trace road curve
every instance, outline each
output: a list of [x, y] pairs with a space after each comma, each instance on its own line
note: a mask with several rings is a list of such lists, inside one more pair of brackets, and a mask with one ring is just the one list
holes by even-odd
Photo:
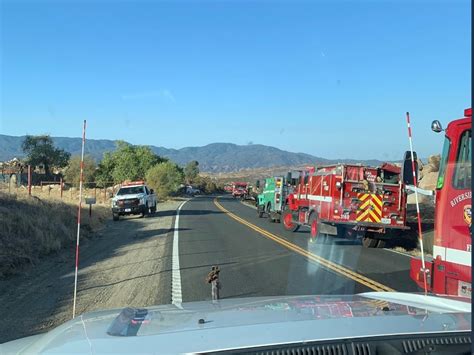
[[179, 236], [179, 253], [181, 270], [182, 298], [183, 302], [211, 299], [210, 288], [204, 280], [212, 265], [217, 264], [221, 267], [222, 298], [239, 297], [286, 295], [327, 294], [351, 294], [376, 290], [413, 292], [417, 291], [409, 278], [409, 260], [406, 256], [379, 249], [364, 249], [358, 241], [330, 237], [320, 238], [314, 243], [309, 243], [308, 232], [303, 230], [296, 233], [285, 232], [280, 224], [271, 223], [268, 219], [258, 219], [255, 210], [227, 196], [220, 197], [217, 202], [215, 197], [204, 196], [193, 199], [184, 206], [180, 213]]
[[255, 210], [228, 196], [223, 196], [219, 198], [205, 196], [192, 199], [181, 209], [179, 250], [182, 284], [182, 302], [211, 299], [210, 288], [204, 280], [212, 265], [218, 264], [221, 268], [222, 298], [260, 296], [322, 294], [351, 294], [369, 291], [388, 291], [417, 292], [409, 277], [409, 257], [381, 249], [364, 249], [357, 240], [347, 240], [331, 237], [321, 237], [314, 243], [309, 243], [309, 233], [304, 230], [294, 233], [284, 231], [280, 224], [258, 218]]

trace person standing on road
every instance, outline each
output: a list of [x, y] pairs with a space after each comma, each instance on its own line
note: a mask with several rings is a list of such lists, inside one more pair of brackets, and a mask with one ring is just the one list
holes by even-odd
[[211, 271], [208, 275], [206, 279], [206, 282], [211, 284], [211, 288], [212, 300], [215, 301], [219, 299], [219, 292], [220, 288], [219, 275], [220, 271], [217, 265], [212, 267]]

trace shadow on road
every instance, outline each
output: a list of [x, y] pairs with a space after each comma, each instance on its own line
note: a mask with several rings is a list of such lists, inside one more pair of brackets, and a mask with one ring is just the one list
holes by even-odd
[[192, 230], [189, 228], [176, 228], [178, 229], [172, 228], [166, 228], [162, 229], [149, 230], [141, 231], [137, 231], [134, 237], [132, 238], [137, 239], [142, 239], [146, 238], [162, 236], [167, 234], [170, 233], [174, 233], [174, 231], [181, 231]]
[[162, 270], [158, 272], [146, 274], [147, 275], [141, 275], [130, 278], [128, 278], [118, 281], [106, 284], [97, 285], [80, 289], [79, 292], [81, 292], [93, 289], [99, 288], [112, 286], [126, 282], [144, 278], [147, 278], [152, 276], [161, 274], [172, 271], [173, 270], [167, 269], [169, 270]]
[[[172, 271], [171, 269], [165, 269], [167, 270], [162, 270], [158, 272], [150, 273], [145, 275], [141, 275], [117, 281], [110, 283], [91, 286], [89, 287], [81, 288], [79, 292], [81, 292], [93, 289], [112, 286], [126, 282], [149, 277]], [[184, 270], [190, 269], [207, 268], [214, 266], [214, 264], [208, 264], [204, 265], [200, 265], [189, 267], [180, 268], [181, 271]], [[228, 262], [226, 263], [220, 263], [219, 266], [237, 264], [237, 262]], [[128, 266], [131, 264], [126, 264], [122, 266]]]

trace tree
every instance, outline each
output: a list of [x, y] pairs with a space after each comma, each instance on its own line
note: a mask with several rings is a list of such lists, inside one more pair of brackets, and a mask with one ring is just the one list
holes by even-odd
[[219, 190], [216, 184], [211, 178], [207, 176], [203, 176], [199, 175], [195, 180], [194, 183], [195, 187], [196, 187], [203, 192], [209, 194], [211, 194], [219, 191]]
[[198, 176], [199, 174], [199, 164], [198, 162], [194, 160], [189, 162], [184, 169], [184, 172], [187, 183], [189, 184], [193, 183]]
[[167, 161], [158, 164], [149, 169], [146, 175], [146, 179], [147, 183], [150, 187], [154, 189], [159, 199], [164, 199], [168, 197], [173, 193], [177, 192], [184, 179], [184, 175], [181, 169], [175, 164], [169, 161]]
[[70, 157], [70, 153], [55, 147], [50, 135], [43, 135], [35, 136], [27, 135], [22, 144], [23, 151], [27, 156], [26, 160], [27, 164], [34, 166], [43, 166], [47, 176], [51, 175], [51, 169], [56, 168], [62, 168], [67, 166]]
[[[73, 156], [70, 160], [64, 176], [66, 182], [70, 183], [74, 186], [79, 186], [80, 178], [80, 168], [81, 156]], [[96, 170], [96, 164], [93, 158], [89, 156], [84, 156], [83, 180], [85, 183], [89, 182], [93, 182]]]
[[114, 157], [112, 152], [105, 152], [102, 160], [98, 166], [95, 176], [95, 181], [99, 187], [106, 187], [110, 182], [114, 181], [112, 175], [115, 165]]
[[152, 167], [167, 160], [153, 153], [149, 147], [145, 146], [134, 146], [122, 141], [118, 141], [116, 150], [113, 152], [106, 152], [99, 166], [96, 179], [100, 186], [104, 186], [108, 183], [112, 182], [116, 183], [125, 181], [126, 180], [137, 180], [144, 179], [147, 171]]

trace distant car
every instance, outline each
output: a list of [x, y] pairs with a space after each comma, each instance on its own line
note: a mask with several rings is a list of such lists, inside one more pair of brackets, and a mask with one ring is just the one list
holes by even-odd
[[187, 186], [186, 189], [186, 194], [190, 195], [194, 195], [201, 194], [201, 191], [198, 189], [194, 188], [191, 186]]
[[119, 216], [128, 215], [137, 215], [141, 214], [143, 217], [149, 213], [155, 213], [157, 206], [157, 200], [155, 195], [153, 189], [149, 189], [143, 181], [124, 183], [112, 199], [112, 210], [113, 220], [115, 221], [119, 220]]

